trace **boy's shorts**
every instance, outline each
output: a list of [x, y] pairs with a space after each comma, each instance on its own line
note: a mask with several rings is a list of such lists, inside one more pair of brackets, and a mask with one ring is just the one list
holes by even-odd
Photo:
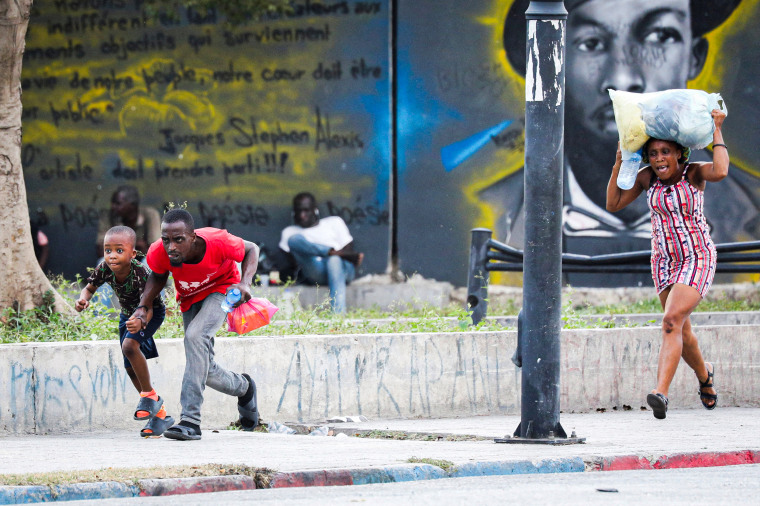
[[[120, 342], [122, 345], [125, 338], [134, 339], [140, 343], [140, 349], [146, 359], [150, 359], [158, 357], [157, 348], [153, 336], [164, 320], [165, 316], [165, 308], [154, 308], [152, 318], [146, 328], [136, 334], [130, 333], [126, 327], [126, 322], [132, 315], [120, 314], [119, 328]], [[128, 359], [124, 355], [124, 364], [125, 368], [132, 368], [131, 364]]]

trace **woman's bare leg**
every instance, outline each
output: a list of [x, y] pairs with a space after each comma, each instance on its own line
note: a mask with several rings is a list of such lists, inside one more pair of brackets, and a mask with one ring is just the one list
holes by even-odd
[[[695, 337], [691, 331], [691, 327], [688, 318], [701, 300], [701, 296], [695, 288], [681, 284], [675, 284], [660, 293], [660, 300], [664, 310], [662, 326], [662, 344], [658, 361], [657, 386], [651, 393], [660, 393], [667, 397], [670, 385], [677, 369], [678, 364], [683, 354], [689, 355], [684, 358], [693, 369], [696, 358], [694, 351], [695, 347], [699, 357], [701, 357]], [[684, 329], [689, 331], [684, 341]]]
[[[697, 377], [700, 382], [705, 382], [708, 377], [708, 372], [706, 364], [698, 344], [697, 338], [693, 332], [689, 319], [686, 320], [683, 331], [683, 349], [682, 356], [684, 360], [694, 371]], [[709, 388], [702, 389], [702, 393], [716, 394], [715, 388]], [[712, 405], [715, 401], [706, 400], [708, 405]]]

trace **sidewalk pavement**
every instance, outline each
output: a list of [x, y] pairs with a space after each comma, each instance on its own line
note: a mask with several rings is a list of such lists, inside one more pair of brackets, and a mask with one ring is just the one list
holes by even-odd
[[[274, 434], [204, 429], [201, 441], [182, 442], [165, 439], [140, 439], [138, 421], [133, 432], [124, 431], [66, 435], [1, 437], [0, 475], [117, 468], [214, 464], [233, 464], [273, 470], [271, 487], [298, 486], [345, 485], [469, 476], [559, 472], [588, 472], [609, 470], [696, 467], [760, 463], [760, 408], [718, 408], [713, 411], [698, 409], [671, 410], [665, 420], [654, 420], [651, 411], [632, 411], [561, 415], [560, 421], [568, 435], [573, 431], [586, 443], [567, 445], [499, 444], [491, 440], [513, 433], [520, 420], [520, 416], [492, 416], [445, 419], [377, 420], [360, 423], [334, 423], [326, 424], [340, 432], [376, 430], [415, 433], [474, 435], [490, 439], [473, 441], [430, 441]], [[221, 491], [256, 488], [249, 476], [226, 476], [213, 478], [141, 480], [136, 484], [104, 483], [49, 487], [0, 487], [0, 505], [25, 502]], [[407, 462], [411, 458], [452, 461], [454, 467], [446, 470], [434, 465]]]

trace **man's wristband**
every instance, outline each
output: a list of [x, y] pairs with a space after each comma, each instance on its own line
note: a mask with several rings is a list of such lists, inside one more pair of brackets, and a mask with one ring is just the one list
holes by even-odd
[[713, 148], [716, 147], [721, 146], [727, 149], [728, 151], [728, 148], [726, 144], [720, 143], [713, 143]]
[[137, 306], [135, 310], [137, 310], [141, 308], [144, 308], [147, 312], [149, 309], [149, 307], [145, 305], [141, 305]]

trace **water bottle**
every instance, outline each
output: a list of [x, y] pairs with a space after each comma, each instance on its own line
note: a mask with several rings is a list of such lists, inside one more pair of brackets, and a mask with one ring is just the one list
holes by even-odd
[[292, 290], [288, 287], [286, 287], [283, 292], [280, 307], [281, 305], [282, 314], [287, 318], [291, 318], [295, 312], [295, 308], [294, 301], [295, 295]]
[[634, 185], [642, 159], [641, 152], [640, 148], [637, 152], [630, 152], [626, 150], [622, 150], [623, 159], [616, 182], [618, 187], [624, 190], [631, 189]]
[[293, 434], [297, 434], [297, 431], [283, 424], [278, 423], [274, 421], [267, 423], [267, 429], [269, 433]]
[[327, 426], [322, 426], [315, 428], [307, 435], [312, 436], [328, 436], [329, 434], [329, 427]]
[[221, 308], [227, 313], [230, 313], [233, 309], [233, 305], [238, 302], [241, 298], [241, 293], [239, 289], [233, 288], [227, 292], [224, 300], [221, 304]]

